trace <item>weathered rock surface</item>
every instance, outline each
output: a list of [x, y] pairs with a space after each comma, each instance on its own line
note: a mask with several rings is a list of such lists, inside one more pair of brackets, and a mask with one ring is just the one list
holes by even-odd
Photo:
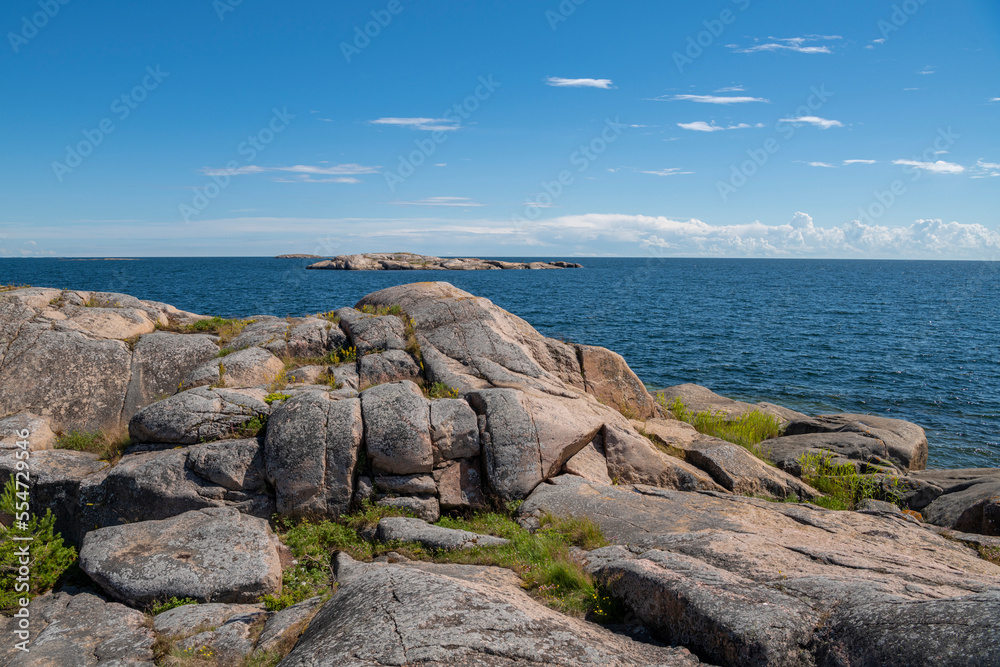
[[357, 564], [341, 554], [337, 561], [338, 592], [327, 602], [282, 664], [288, 667], [342, 664], [343, 656], [352, 656], [351, 664], [359, 667], [392, 664], [511, 666], [516, 665], [692, 665], [699, 664], [687, 651], [638, 643], [597, 626], [553, 612], [525, 594], [515, 574], [502, 569], [454, 565], [409, 564]]
[[453, 460], [476, 457], [480, 454], [479, 430], [477, 416], [466, 400], [457, 399], [437, 399], [430, 402], [430, 414], [431, 432], [435, 463]]
[[402, 350], [390, 350], [380, 353], [368, 354], [360, 358], [357, 364], [360, 388], [365, 388], [381, 384], [404, 380], [416, 381], [422, 379], [422, 374], [420, 368], [410, 355]]
[[582, 268], [582, 265], [563, 261], [521, 263], [470, 258], [444, 258], [406, 253], [367, 253], [365, 254], [339, 256], [309, 265], [307, 269], [348, 270], [477, 270]]
[[[0, 452], [7, 450], [20, 450], [35, 451], [52, 449], [56, 439], [55, 433], [51, 430], [49, 420], [30, 413], [21, 413], [0, 419]], [[17, 443], [27, 441], [27, 445], [23, 447]], [[27, 437], [22, 437], [23, 432], [27, 432]]]
[[369, 457], [374, 469], [388, 474], [403, 475], [432, 472], [434, 459], [430, 429], [430, 402], [425, 398], [417, 385], [408, 381], [380, 385], [361, 392], [361, 403], [365, 428], [365, 441]]
[[[524, 515], [554, 514], [591, 517], [613, 542], [628, 547], [592, 553], [591, 568], [640, 619], [666, 641], [681, 641], [707, 661], [723, 664], [840, 665], [881, 664], [866, 657], [878, 654], [877, 645], [898, 642], [895, 624], [872, 611], [887, 603], [920, 619], [921, 632], [905, 634], [914, 645], [908, 655], [923, 651], [932, 656], [976, 654], [980, 665], [1000, 661], [1000, 645], [967, 647], [961, 608], [974, 608], [983, 614], [975, 618], [993, 633], [1000, 627], [1000, 568], [978, 558], [972, 550], [941, 537], [902, 516], [829, 511], [809, 505], [779, 503], [708, 493], [686, 493], [643, 486], [604, 487], [567, 476], [539, 486], [520, 508]], [[843, 642], [836, 628], [855, 626], [868, 640], [861, 643]], [[869, 614], [880, 623], [856, 625], [853, 614]], [[970, 664], [959, 661], [941, 663], [918, 661], [905, 664]]]
[[408, 511], [417, 518], [429, 522], [435, 522], [441, 518], [439, 499], [432, 494], [417, 494], [401, 496], [376, 494], [376, 505], [398, 508]]
[[107, 667], [114, 665], [141, 665], [148, 667], [153, 665], [155, 635], [146, 625], [146, 616], [140, 612], [87, 591], [70, 589], [57, 593], [51, 593], [34, 599], [29, 606], [30, 620], [30, 641], [27, 652], [16, 650], [15, 644], [24, 640], [18, 633], [18, 619], [0, 616], [0, 627], [5, 640], [0, 651], [0, 665], [7, 667]]
[[111, 596], [126, 603], [139, 606], [174, 597], [195, 599], [206, 602], [254, 602], [262, 595], [279, 592], [281, 588], [281, 570], [276, 542], [266, 521], [244, 515], [233, 509], [214, 508], [186, 513], [164, 521], [148, 521], [99, 529], [86, 533], [80, 553], [80, 567]]
[[801, 475], [801, 461], [802, 456], [825, 457], [828, 452], [832, 456], [829, 462], [833, 465], [850, 465], [863, 474], [872, 468], [889, 472], [895, 471], [896, 463], [889, 459], [889, 451], [884, 441], [860, 433], [847, 431], [845, 432], [813, 433], [786, 436], [769, 439], [762, 443], [761, 447], [767, 451], [770, 459], [781, 469], [793, 475]]
[[751, 404], [721, 396], [702, 386], [693, 384], [680, 384], [656, 392], [663, 397], [669, 406], [678, 397], [684, 404], [686, 409], [694, 413], [705, 412], [721, 413], [730, 417], [738, 417], [752, 410], [775, 416], [784, 424], [797, 419], [808, 419], [807, 415], [779, 406], [768, 403]]
[[362, 443], [363, 429], [361, 400], [354, 398], [336, 399], [328, 391], [310, 391], [291, 398], [275, 409], [269, 420], [265, 444], [267, 477], [274, 488], [278, 513], [296, 516], [338, 516], [348, 510], [354, 490], [353, 479]]
[[618, 427], [606, 426], [603, 432], [602, 442], [607, 460], [608, 474], [620, 483], [644, 484], [686, 491], [704, 490], [726, 492], [724, 488], [715, 482], [709, 474], [677, 458], [657, 450], [648, 439], [632, 431]]
[[400, 517], [391, 517], [380, 519], [374, 537], [381, 542], [416, 542], [431, 550], [464, 550], [482, 546], [499, 546], [510, 543], [508, 540], [488, 535], [482, 535], [468, 531], [450, 529], [432, 525], [419, 519]]
[[153, 618], [153, 629], [159, 635], [169, 638], [189, 636], [207, 627], [217, 627], [221, 626], [234, 617], [266, 614], [262, 605], [238, 604], [206, 603], [208, 604], [189, 604], [173, 608], [159, 614]]
[[78, 518], [68, 535], [78, 543], [87, 531], [103, 527], [143, 521], [162, 520], [194, 510], [213, 507], [232, 507], [251, 516], [270, 518], [275, 510], [274, 499], [265, 486], [263, 472], [263, 446], [256, 438], [213, 442], [185, 448], [127, 454], [117, 465], [85, 478], [79, 485], [78, 500], [73, 510]]
[[576, 346], [586, 391], [608, 405], [613, 406], [629, 418], [644, 419], [656, 416], [660, 414], [655, 401], [621, 355], [605, 348], [585, 345]]
[[227, 665], [240, 665], [254, 649], [255, 641], [254, 633], [264, 624], [270, 613], [260, 609], [232, 615], [216, 627], [198, 632], [176, 642], [176, 648], [195, 656], [208, 654], [216, 664]]
[[336, 311], [336, 315], [341, 318], [341, 326], [346, 333], [350, 345], [354, 347], [359, 357], [379, 351], [396, 350], [405, 350], [407, 346], [407, 337], [404, 324], [400, 317], [393, 315], [376, 315], [362, 312], [352, 308], [343, 308]]
[[199, 387], [176, 395], [142, 409], [129, 421], [129, 433], [133, 442], [148, 443], [190, 444], [242, 435], [256, 435], [243, 432], [243, 427], [254, 418], [260, 419], [270, 414], [270, 406], [252, 395], [228, 389], [213, 389]]
[[268, 619], [257, 641], [255, 652], [264, 653], [277, 653], [284, 656], [289, 652], [315, 615], [321, 608], [324, 602], [322, 597], [313, 597], [276, 613]]
[[963, 532], [994, 536], [1000, 536], [1000, 469], [963, 469], [965, 470], [925, 471], [911, 473], [910, 478], [933, 485], [941, 490], [939, 496], [920, 510], [926, 520], [933, 524]]
[[563, 472], [581, 477], [589, 481], [605, 485], [611, 485], [613, 481], [608, 472], [608, 464], [603, 443], [603, 437], [598, 437], [566, 462], [563, 467]]
[[785, 431], [786, 436], [814, 433], [857, 433], [881, 442], [885, 448], [885, 458], [890, 459], [902, 472], [922, 470], [926, 465], [928, 449], [926, 434], [922, 428], [910, 422], [872, 415], [848, 414], [836, 414], [805, 418], [790, 422]]
[[478, 509], [486, 506], [486, 500], [483, 491], [480, 458], [449, 461], [434, 470], [434, 478], [438, 487], [439, 502], [442, 509], [449, 510]]
[[129, 419], [142, 408], [176, 392], [186, 376], [196, 368], [214, 358], [218, 352], [214, 337], [200, 334], [182, 334], [157, 332], [141, 336], [133, 350], [130, 375], [122, 416], [124, 420]]

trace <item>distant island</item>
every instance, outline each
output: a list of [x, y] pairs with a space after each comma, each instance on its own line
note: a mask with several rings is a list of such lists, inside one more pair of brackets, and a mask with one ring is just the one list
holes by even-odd
[[274, 257], [277, 259], [322, 259], [322, 256], [318, 255], [310, 254], [285, 254]]
[[388, 270], [471, 270], [552, 269], [583, 268], [581, 264], [562, 261], [525, 263], [471, 258], [443, 258], [402, 252], [404, 253], [371, 253], [339, 256], [309, 265], [309, 269], [369, 271]]

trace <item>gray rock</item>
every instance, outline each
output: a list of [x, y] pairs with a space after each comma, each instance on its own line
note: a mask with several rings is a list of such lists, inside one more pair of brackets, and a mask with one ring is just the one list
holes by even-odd
[[575, 475], [596, 483], [606, 485], [610, 485], [614, 482], [608, 473], [608, 464], [604, 454], [603, 435], [597, 437], [582, 450], [571, 458], [563, 467], [563, 472]]
[[310, 365], [294, 369], [287, 373], [288, 383], [312, 385], [317, 384], [321, 376], [327, 372], [327, 366]]
[[486, 270], [509, 269], [549, 269], [582, 268], [580, 264], [563, 261], [522, 263], [470, 258], [444, 258], [407, 253], [365, 253], [367, 254], [343, 255], [321, 261], [308, 266], [307, 269], [368, 271], [377, 270]]
[[372, 479], [366, 475], [359, 475], [355, 485], [355, 493], [353, 501], [357, 506], [367, 501], [371, 501], [374, 497], [375, 493]]
[[509, 543], [509, 540], [487, 535], [482, 535], [468, 531], [450, 529], [432, 525], [420, 519], [401, 517], [388, 517], [380, 520], [375, 533], [375, 539], [382, 542], [416, 542], [431, 550], [464, 550], [487, 546], [500, 546]]
[[431, 401], [430, 410], [431, 431], [435, 463], [445, 461], [476, 457], [480, 455], [479, 428], [476, 414], [464, 399], [438, 399]]
[[[67, 543], [75, 544], [74, 535], [78, 521], [78, 502], [80, 487], [84, 480], [97, 474], [108, 466], [107, 462], [99, 461], [96, 454], [64, 450], [44, 450], [31, 453], [28, 463], [30, 502], [31, 512], [38, 517], [44, 516], [47, 510], [51, 510], [55, 518], [55, 531], [61, 534]], [[15, 451], [0, 450], [0, 489], [13, 476], [17, 475], [19, 462]]]
[[434, 477], [437, 483], [439, 500], [441, 507], [446, 510], [465, 509], [476, 509], [485, 507], [486, 503], [482, 488], [480, 460], [476, 458], [447, 462], [434, 471]]
[[432, 472], [434, 462], [430, 431], [430, 405], [415, 383], [405, 381], [370, 388], [361, 393], [362, 414], [364, 419], [366, 448], [373, 468], [383, 473], [402, 475]]
[[244, 661], [254, 649], [254, 633], [264, 625], [269, 613], [262, 610], [257, 610], [252, 612], [231, 616], [223, 623], [213, 629], [202, 631], [176, 642], [176, 648], [191, 655], [210, 653], [212, 659], [216, 664], [237, 665]]
[[288, 321], [284, 319], [271, 316], [254, 316], [248, 324], [225, 346], [225, 350], [232, 351], [246, 349], [253, 347], [262, 347], [277, 343], [284, 344], [290, 328]]
[[232, 507], [251, 516], [270, 518], [275, 510], [273, 499], [262, 482], [262, 445], [255, 439], [214, 442], [191, 447], [128, 454], [114, 467], [86, 478], [81, 483], [75, 508], [78, 518], [70, 535], [78, 542], [88, 530], [127, 523], [166, 519], [189, 511], [212, 507]]
[[338, 349], [347, 343], [347, 338], [338, 326], [327, 320], [316, 318], [306, 318], [299, 321], [293, 320], [289, 328], [286, 340], [273, 342], [265, 346], [278, 356], [303, 357], [315, 357], [324, 355], [327, 351]]
[[202, 387], [183, 392], [153, 404], [139, 411], [129, 422], [129, 433], [133, 442], [152, 443], [191, 444], [241, 435], [243, 427], [254, 418], [260, 419], [270, 414], [270, 407], [264, 402], [246, 394], [226, 389], [210, 389]]
[[80, 568], [113, 597], [132, 605], [148, 605], [157, 600], [187, 597], [206, 602], [251, 602], [266, 594], [281, 592], [281, 567], [274, 537], [266, 521], [244, 515], [229, 508], [212, 508], [187, 513], [162, 521], [150, 521], [103, 528], [87, 533], [80, 552]]
[[49, 594], [33, 599], [29, 607], [30, 619], [30, 641], [27, 652], [17, 650], [14, 644], [23, 640], [18, 634], [17, 619], [0, 616], [0, 630], [7, 626], [3, 634], [5, 640], [0, 651], [0, 665], [7, 667], [108, 667], [120, 665], [138, 665], [153, 667], [154, 633], [147, 627], [145, 614], [115, 602], [109, 602], [94, 593], [73, 589]]
[[422, 475], [391, 476], [381, 475], [376, 475], [373, 481], [375, 489], [381, 493], [398, 495], [421, 494], [435, 494], [437, 489], [434, 477], [428, 474]]
[[750, 496], [768, 496], [781, 499], [793, 496], [802, 499], [811, 499], [821, 494], [810, 486], [776, 467], [769, 466], [742, 447], [714, 438], [705, 436], [697, 441], [697, 446], [687, 453], [686, 461], [709, 473], [716, 482], [733, 493]]
[[407, 346], [407, 338], [403, 322], [399, 317], [392, 315], [377, 316], [363, 313], [354, 309], [344, 308], [335, 312], [341, 319], [341, 326], [346, 332], [350, 345], [355, 347], [358, 357], [362, 357], [376, 351], [405, 350]]
[[276, 408], [269, 421], [265, 445], [267, 478], [274, 487], [278, 513], [295, 516], [338, 516], [348, 510], [354, 490], [353, 480], [363, 436], [362, 402], [355, 398], [335, 400], [327, 391], [312, 391], [297, 395]]
[[357, 365], [358, 369], [359, 385], [362, 389], [377, 385], [406, 380], [413, 381], [422, 380], [421, 369], [409, 354], [402, 350], [390, 350], [380, 353], [368, 354], [360, 358]]
[[521, 399], [522, 393], [512, 389], [488, 389], [470, 393], [467, 398], [479, 416], [482, 448], [487, 482], [494, 492], [506, 502], [523, 498], [543, 480], [536, 431], [530, 415]]
[[128, 420], [141, 409], [158, 400], [176, 393], [184, 378], [197, 367], [213, 359], [219, 351], [214, 338], [208, 335], [156, 332], [141, 336], [133, 350], [130, 375], [122, 418]]
[[[1000, 570], [958, 542], [945, 539], [895, 513], [836, 512], [810, 506], [707, 493], [686, 493], [643, 486], [606, 488], [567, 475], [539, 486], [518, 510], [525, 516], [588, 516], [600, 526], [607, 538], [629, 549], [592, 553], [591, 565], [601, 580], [624, 598], [628, 608], [665, 639], [677, 638], [704, 659], [721, 664], [886, 664], [867, 659], [876, 639], [896, 633], [888, 611], [881, 621], [859, 624], [849, 618], [891, 603], [941, 611], [925, 618], [920, 635], [900, 634], [926, 646], [957, 646], [956, 610], [966, 598], [1000, 587]], [[841, 620], [873, 641], [841, 641], [844, 631], [827, 631]], [[980, 665], [996, 662], [994, 646], [981, 645], [976, 649]], [[940, 655], [937, 649], [927, 648], [929, 656]], [[949, 602], [936, 608], [929, 601]], [[913, 661], [903, 664], [938, 664]]]
[[380, 506], [391, 507], [408, 511], [418, 518], [428, 522], [437, 522], [440, 518], [440, 505], [437, 498], [428, 494], [416, 494], [405, 496], [391, 496], [377, 497], [376, 504]]
[[761, 443], [761, 447], [768, 452], [768, 457], [782, 470], [796, 476], [801, 476], [801, 459], [805, 456], [825, 456], [829, 453], [832, 465], [851, 465], [860, 473], [869, 472], [871, 468], [891, 473], [896, 471], [895, 463], [889, 459], [888, 447], [883, 441], [860, 433], [852, 432], [831, 432], [829, 433], [813, 433], [772, 438]]
[[219, 360], [220, 378], [224, 386], [234, 388], [259, 386], [272, 383], [284, 370], [284, 363], [269, 351], [258, 347], [251, 347], [246, 349], [236, 351]]
[[578, 355], [585, 384], [585, 390], [606, 404], [613, 406], [629, 418], [638, 419], [646, 419], [660, 414], [655, 401], [642, 382], [629, 367], [622, 356], [606, 348], [584, 345], [575, 345]]
[[282, 656], [287, 654], [292, 648], [325, 601], [322, 597], [313, 597], [278, 612], [271, 616], [267, 621], [256, 643], [255, 653], [274, 653]]
[[688, 491], [704, 490], [726, 492], [724, 488], [715, 482], [709, 474], [686, 462], [656, 449], [648, 438], [623, 428], [609, 426], [604, 429], [602, 438], [607, 462], [608, 474], [620, 483], [647, 484], [659, 487]]
[[652, 665], [673, 666], [698, 664], [687, 651], [638, 643], [592, 624], [560, 614], [531, 599], [520, 587], [520, 580], [511, 572], [495, 568], [411, 563], [350, 566], [342, 555], [336, 564], [340, 589], [316, 616], [296, 646], [282, 664], [288, 667], [342, 664], [345, 654], [354, 657], [351, 664], [359, 667], [393, 664], [510, 666], [517, 665]]
[[[7, 450], [20, 450], [35, 451], [52, 449], [57, 438], [50, 427], [49, 419], [26, 412], [0, 419], [0, 452]], [[27, 441], [26, 447], [22, 447], [17, 443]], [[27, 430], [27, 438], [20, 435]]]
[[153, 628], [157, 634], [169, 638], [174, 638], [190, 636], [208, 627], [218, 627], [235, 617], [242, 617], [266, 614], [262, 605], [238, 604], [206, 603], [208, 604], [188, 604], [168, 610], [157, 615], [153, 619]]
[[754, 404], [738, 401], [721, 396], [702, 386], [693, 384], [683, 384], [666, 388], [657, 392], [670, 406], [676, 398], [680, 398], [687, 410], [695, 413], [706, 412], [721, 413], [730, 417], [738, 417], [749, 411], [756, 411], [771, 415], [777, 418], [784, 424], [797, 419], [810, 419], [807, 415], [768, 403], [760, 403]]
[[921, 427], [906, 421], [871, 415], [849, 414], [824, 415], [792, 421], [785, 430], [785, 435], [795, 435], [813, 433], [849, 432], [857, 433], [884, 443], [886, 458], [893, 462], [902, 472], [922, 470], [926, 466], [928, 446], [925, 432]]
[[358, 373], [356, 364], [351, 363], [332, 367], [329, 370], [333, 375], [338, 385], [358, 392], [360, 385], [360, 378]]
[[[1000, 470], [992, 469], [980, 469], [978, 470], [954, 471], [950, 479], [943, 475], [932, 475], [924, 477], [945, 484], [953, 482], [950, 486], [946, 486], [940, 496], [920, 511], [929, 523], [963, 532], [976, 533], [991, 536], [1000, 536]], [[981, 476], [972, 477], [976, 473], [981, 473]], [[968, 477], [962, 479], [962, 472]]]

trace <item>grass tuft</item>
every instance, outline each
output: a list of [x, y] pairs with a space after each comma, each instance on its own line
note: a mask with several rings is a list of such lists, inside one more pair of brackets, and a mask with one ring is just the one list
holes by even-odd
[[100, 459], [113, 465], [119, 461], [124, 451], [131, 443], [126, 425], [121, 425], [94, 432], [76, 431], [58, 435], [54, 448], [59, 449], [86, 452], [98, 454]]
[[680, 398], [676, 397], [673, 402], [668, 404], [663, 394], [659, 393], [656, 400], [677, 419], [688, 423], [701, 433], [727, 441], [745, 448], [758, 458], [772, 465], [767, 448], [761, 445], [765, 440], [779, 436], [782, 432], [780, 421], [774, 416], [754, 410], [749, 411], [735, 418], [721, 412], [707, 411], [695, 413], [689, 410]]
[[429, 399], [458, 398], [460, 394], [459, 391], [442, 382], [436, 382], [431, 385], [423, 388], [425, 396]]
[[254, 320], [248, 319], [229, 319], [217, 317], [197, 321], [184, 327], [185, 331], [193, 333], [210, 333], [219, 336], [219, 345], [224, 346], [230, 342], [243, 331], [246, 326], [254, 322]]
[[900, 496], [897, 490], [899, 479], [891, 476], [860, 474], [852, 464], [834, 464], [834, 454], [828, 450], [818, 454], [804, 454], [797, 460], [801, 468], [801, 479], [825, 495], [812, 500], [813, 504], [836, 510], [853, 510], [869, 499], [882, 500], [900, 505]]
[[167, 600], [160, 602], [154, 603], [149, 612], [150, 615], [155, 616], [178, 607], [194, 604], [198, 604], [198, 601], [192, 598], [182, 598], [172, 597]]

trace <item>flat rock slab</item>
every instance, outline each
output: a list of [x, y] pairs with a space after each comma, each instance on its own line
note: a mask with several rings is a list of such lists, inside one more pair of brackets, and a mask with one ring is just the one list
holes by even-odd
[[884, 445], [885, 456], [904, 472], [921, 470], [926, 466], [928, 451], [927, 437], [922, 427], [910, 422], [873, 415], [851, 414], [833, 414], [795, 420], [789, 423], [785, 431], [786, 436], [814, 433], [856, 433], [880, 441], [882, 445], [875, 444], [875, 450]]
[[267, 620], [255, 646], [255, 652], [274, 652], [283, 655], [288, 653], [312, 619], [321, 608], [325, 601], [322, 597], [313, 597], [275, 613]]
[[[1000, 568], [980, 558], [968, 547], [944, 538], [901, 515], [829, 511], [809, 505], [778, 503], [713, 493], [686, 493], [643, 486], [605, 487], [567, 476], [539, 486], [518, 510], [525, 515], [588, 516], [600, 526], [608, 540], [628, 546], [594, 569], [664, 641], [679, 641], [708, 661], [720, 664], [856, 665], [897, 664], [866, 660], [875, 643], [896, 641], [897, 627], [887, 615], [877, 625], [858, 625], [852, 614], [867, 614], [888, 602], [919, 618], [920, 633], [906, 633], [915, 646], [907, 654], [933, 656], [974, 654], [978, 660], [967, 662], [916, 661], [902, 664], [1000, 664], [1000, 644], [984, 642], [971, 649], [954, 625], [968, 623], [958, 611], [967, 607], [983, 612], [975, 618], [995, 634], [1000, 626]], [[760, 618], [746, 615], [742, 601], [767, 603], [771, 631], [755, 625]], [[868, 638], [856, 645], [839, 641], [847, 632]]]
[[104, 528], [87, 533], [80, 554], [80, 568], [116, 599], [137, 606], [146, 606], [158, 600], [189, 597], [202, 602], [253, 602], [263, 595], [278, 592], [281, 588], [281, 565], [275, 541], [266, 521], [244, 515], [230, 508], [212, 508], [187, 513], [162, 521], [150, 521]]
[[678, 666], [695, 665], [699, 662], [685, 650], [639, 643], [587, 622], [557, 613], [531, 598], [520, 588], [520, 579], [509, 570], [474, 566], [419, 564], [357, 564], [341, 555], [337, 562], [338, 591], [313, 620], [294, 649], [282, 663], [286, 667], [310, 667], [344, 665], [346, 655], [353, 667], [392, 665], [475, 665], [483, 667], [525, 665]]
[[656, 393], [663, 396], [669, 406], [678, 397], [688, 410], [695, 413], [704, 412], [721, 413], [733, 418], [738, 417], [750, 411], [756, 411], [771, 415], [786, 423], [793, 420], [807, 418], [807, 415], [779, 406], [768, 403], [759, 403], [755, 404], [734, 400], [715, 393], [705, 387], [694, 384], [683, 384], [666, 388]]
[[234, 617], [241, 616], [267, 614], [262, 605], [209, 603], [207, 604], [188, 604], [165, 611], [155, 616], [153, 620], [153, 628], [158, 635], [170, 637], [188, 636], [206, 627], [219, 627]]
[[429, 549], [438, 550], [464, 550], [484, 546], [500, 546], [509, 544], [509, 540], [493, 536], [483, 535], [468, 531], [451, 529], [433, 525], [419, 519], [400, 517], [381, 518], [376, 529], [375, 538], [382, 542], [417, 542]]
[[142, 409], [129, 422], [129, 433], [133, 442], [145, 443], [195, 444], [201, 442], [237, 436], [244, 425], [255, 418], [262, 418], [270, 413], [270, 406], [252, 395], [231, 390], [200, 387], [178, 394]]
[[148, 628], [145, 614], [115, 602], [109, 602], [99, 595], [74, 589], [42, 596], [33, 600], [29, 606], [30, 620], [30, 641], [27, 652], [17, 651], [13, 646], [21, 640], [15, 632], [18, 620], [0, 615], [0, 628], [5, 640], [0, 651], [0, 664], [5, 667], [102, 667], [116, 665], [142, 665], [148, 667], [153, 665], [154, 632]]

